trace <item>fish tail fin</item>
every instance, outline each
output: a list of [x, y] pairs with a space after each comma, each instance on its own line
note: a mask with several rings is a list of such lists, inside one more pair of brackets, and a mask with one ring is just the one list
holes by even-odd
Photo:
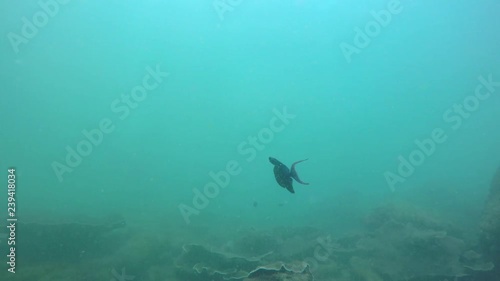
[[309, 185], [309, 183], [304, 182], [301, 180], [300, 179], [295, 169], [295, 165], [304, 161], [308, 160], [309, 159], [305, 159], [293, 163], [291, 167], [291, 177], [297, 181], [298, 182], [304, 185]]

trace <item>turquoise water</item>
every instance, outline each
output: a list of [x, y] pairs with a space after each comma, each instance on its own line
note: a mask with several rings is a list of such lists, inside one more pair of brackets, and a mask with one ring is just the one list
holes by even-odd
[[[500, 102], [499, 5], [498, 1], [357, 1], [353, 3], [342, 1], [147, 1], [143, 2], [42, 0], [28, 3], [0, 2], [2, 42], [0, 46], [2, 98], [0, 105], [1, 138], [0, 163], [6, 183], [1, 195], [1, 217], [7, 217], [7, 168], [16, 169], [17, 262], [15, 275], [8, 272], [7, 241], [0, 236], [3, 280], [119, 280], [110, 268], [125, 269], [138, 280], [216, 280], [220, 277], [179, 274], [184, 244], [200, 244], [209, 249], [250, 256], [230, 247], [245, 236], [266, 234], [274, 242], [269, 246], [257, 238], [252, 247], [262, 247], [251, 256], [272, 250], [276, 255], [265, 262], [306, 260], [314, 255], [316, 239], [329, 236], [338, 238], [367, 235], [376, 229], [367, 229], [366, 220], [379, 206], [398, 206], [390, 212], [412, 212], [402, 220], [431, 216], [462, 231], [452, 237], [463, 240], [469, 250], [477, 244], [479, 225], [492, 180], [500, 160], [498, 123]], [[407, 278], [451, 278], [459, 275], [456, 271], [410, 274], [403, 265], [398, 273], [390, 273], [379, 265], [368, 273], [361, 273], [357, 258], [370, 259], [369, 252], [328, 259], [311, 269], [317, 280], [403, 280]], [[268, 157], [275, 157], [290, 168], [293, 162], [308, 159], [295, 167], [301, 179], [311, 185], [294, 184], [295, 195], [277, 185]], [[126, 222], [126, 226], [110, 227], [109, 216]], [[301, 244], [304, 251], [287, 255], [285, 250]], [[45, 246], [39, 249], [26, 246], [38, 240]], [[56, 235], [60, 240], [42, 239]], [[89, 244], [89, 238], [102, 244]]]

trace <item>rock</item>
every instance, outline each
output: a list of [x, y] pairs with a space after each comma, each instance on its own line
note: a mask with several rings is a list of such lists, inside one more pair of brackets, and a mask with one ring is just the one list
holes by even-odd
[[480, 242], [482, 250], [487, 257], [492, 260], [495, 266], [497, 274], [500, 274], [500, 202], [500, 168], [499, 168], [491, 181], [490, 190], [480, 225], [481, 234], [480, 235]]
[[217, 281], [232, 280], [255, 281], [279, 281], [283, 280], [292, 281], [312, 281], [314, 279], [307, 263], [299, 261], [286, 263], [278, 261], [273, 262], [265, 260], [271, 253], [253, 257], [245, 257], [227, 253], [211, 250], [201, 245], [185, 245], [183, 254], [178, 259], [176, 263], [178, 277], [183, 280], [210, 280]]

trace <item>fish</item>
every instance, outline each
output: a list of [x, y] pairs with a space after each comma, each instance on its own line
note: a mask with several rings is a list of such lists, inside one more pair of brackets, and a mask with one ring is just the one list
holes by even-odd
[[291, 193], [295, 193], [293, 186], [293, 180], [294, 180], [301, 184], [305, 185], [309, 185], [309, 183], [303, 182], [299, 177], [295, 169], [296, 164], [300, 163], [304, 161], [309, 160], [307, 159], [301, 160], [293, 163], [290, 169], [285, 165], [275, 158], [269, 156], [269, 161], [274, 165], [274, 169], [273, 169], [276, 181], [282, 187], [286, 189]]

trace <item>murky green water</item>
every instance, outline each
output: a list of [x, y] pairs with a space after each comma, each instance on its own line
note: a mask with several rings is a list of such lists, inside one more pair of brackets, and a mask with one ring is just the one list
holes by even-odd
[[[497, 215], [484, 210], [495, 210], [498, 181], [492, 180], [499, 166], [500, 74], [498, 1], [354, 1], [253, 1], [231, 0], [199, 1], [84, 1], [43, 0], [21, 3], [0, 0], [1, 35], [0, 168], [2, 172], [0, 239], [1, 280], [257, 280], [342, 280], [492, 280], [499, 254], [495, 242]], [[305, 186], [293, 179], [294, 194], [277, 184], [269, 157], [274, 157], [290, 168], [295, 161], [309, 159], [294, 166]], [[291, 174], [280, 175], [289, 181]]]

